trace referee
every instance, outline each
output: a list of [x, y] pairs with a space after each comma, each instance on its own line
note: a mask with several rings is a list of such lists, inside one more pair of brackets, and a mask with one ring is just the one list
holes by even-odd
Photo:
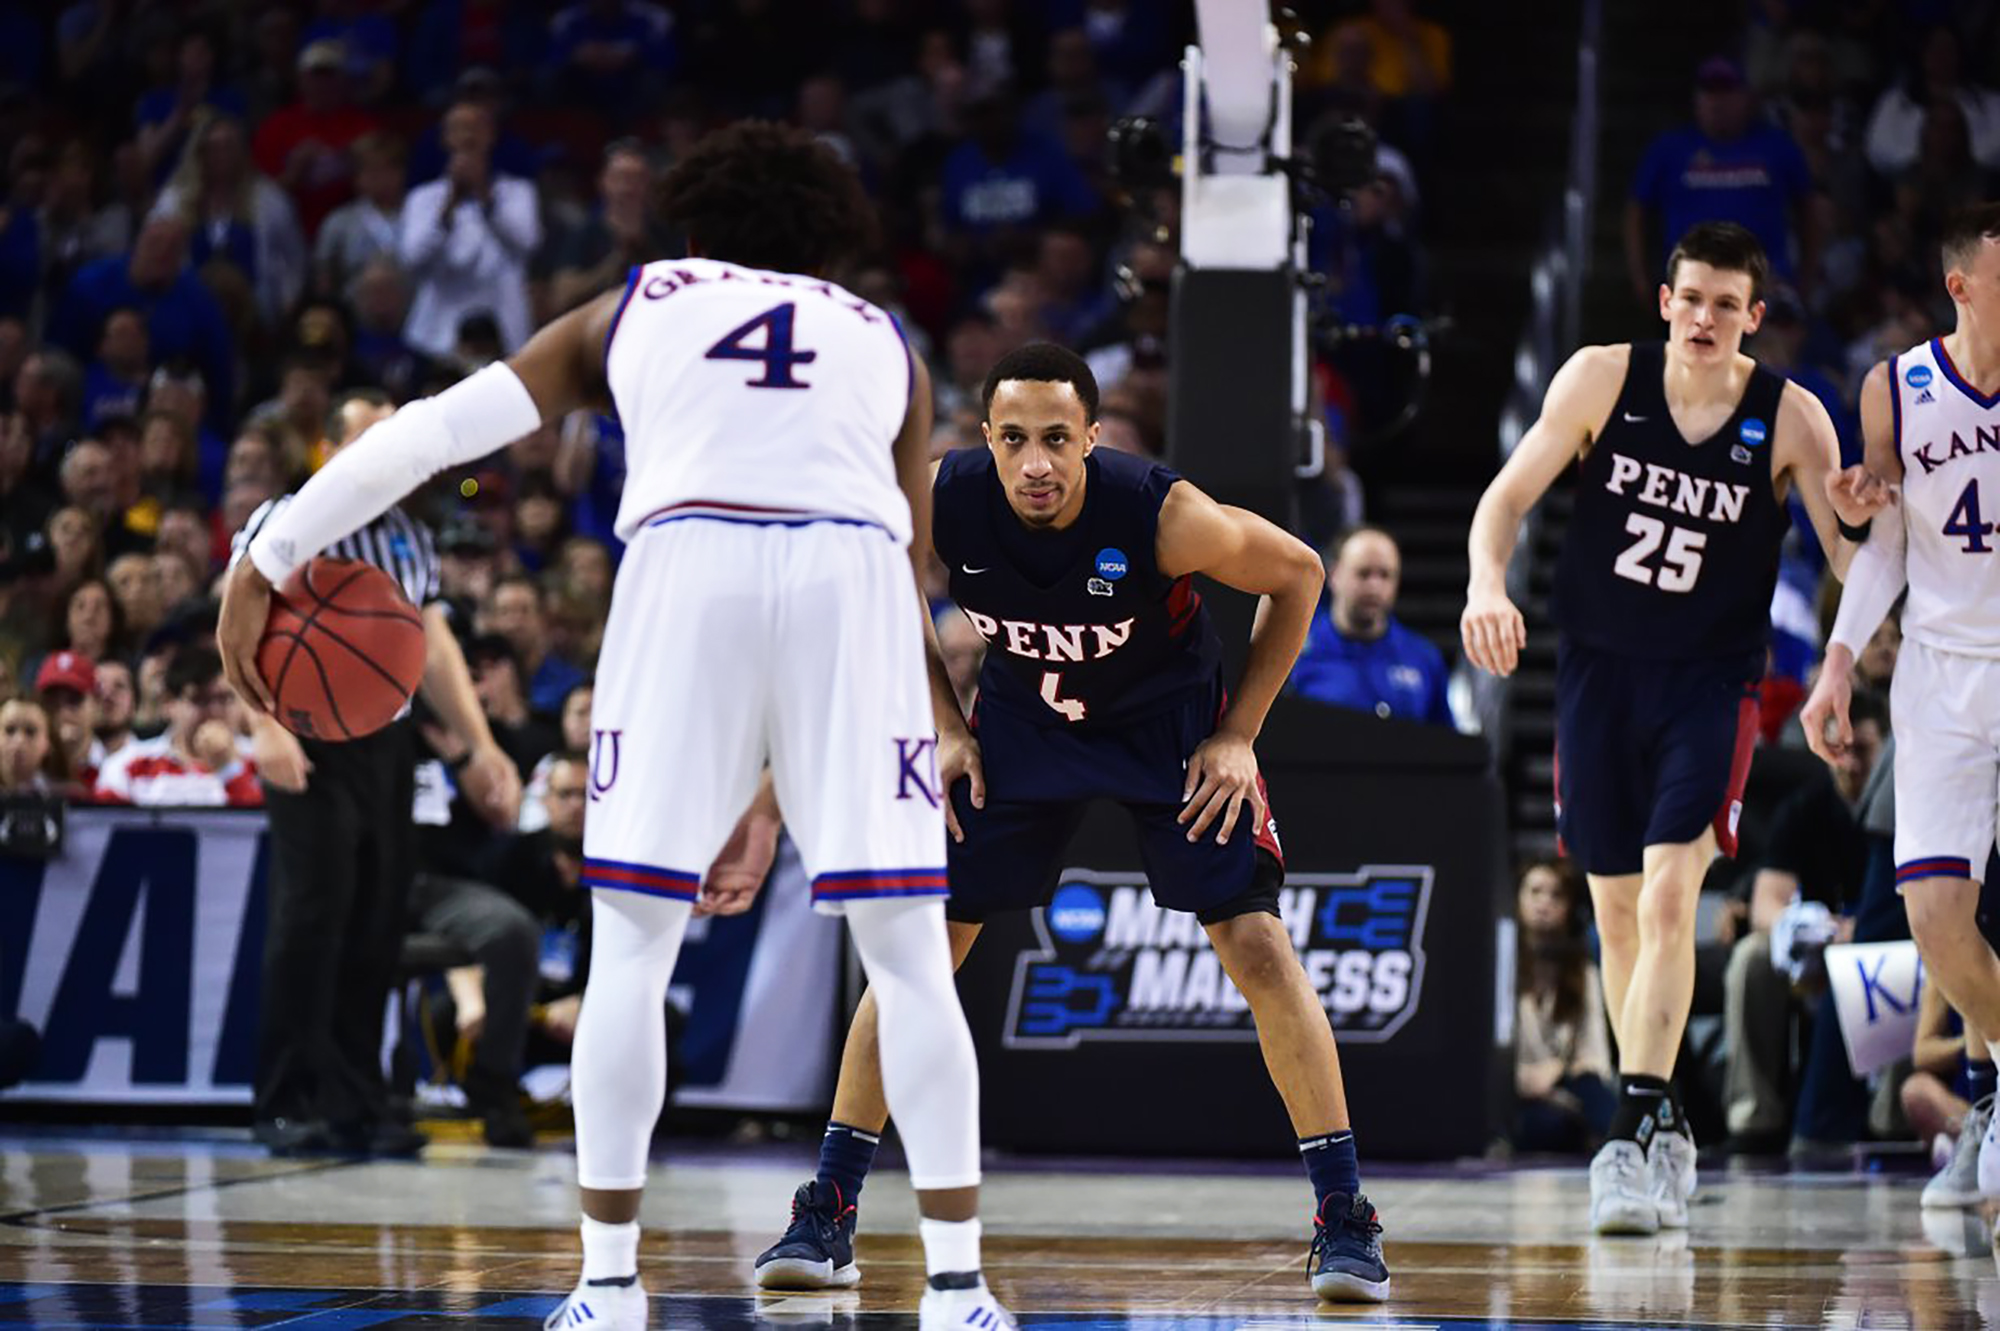
[[[380, 1058], [385, 1004], [398, 966], [414, 860], [412, 808], [416, 754], [408, 715], [364, 738], [338, 743], [296, 736], [267, 714], [255, 712], [252, 721], [253, 755], [265, 785], [271, 845], [254, 1111], [256, 1136], [276, 1156], [322, 1151], [409, 1156], [426, 1144], [423, 1135], [391, 1114]], [[412, 604], [423, 607], [427, 652], [420, 694], [445, 727], [467, 747], [460, 784], [483, 815], [501, 826], [513, 825], [520, 796], [519, 774], [492, 737], [439, 598], [439, 564], [433, 536], [423, 523], [394, 508], [323, 554], [372, 563], [393, 575]], [[363, 389], [344, 395], [331, 413], [328, 434], [336, 450], [396, 410], [385, 393]], [[240, 558], [263, 524], [291, 500], [283, 495], [260, 506], [234, 540], [232, 560]]]

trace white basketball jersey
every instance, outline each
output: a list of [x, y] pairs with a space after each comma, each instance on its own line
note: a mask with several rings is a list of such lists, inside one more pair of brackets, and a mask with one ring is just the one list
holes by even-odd
[[900, 329], [888, 314], [836, 285], [809, 277], [761, 271], [702, 258], [650, 263], [633, 273], [606, 346], [606, 374], [626, 438], [626, 479], [614, 530], [627, 541], [650, 519], [701, 514], [755, 522], [826, 518], [879, 525], [904, 545], [911, 539], [911, 511], [897, 483], [892, 447], [907, 413], [912, 369]]
[[1982, 397], [1961, 375], [1938, 338], [1891, 359], [1892, 406], [1898, 452], [1904, 468], [1901, 509], [1907, 532], [1908, 597], [1902, 618], [1903, 634], [1937, 650], [1983, 657], [2000, 657], [2000, 464], [2000, 396]]

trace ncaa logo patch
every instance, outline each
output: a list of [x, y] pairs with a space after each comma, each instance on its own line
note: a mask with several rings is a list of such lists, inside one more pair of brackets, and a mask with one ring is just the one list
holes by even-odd
[[1116, 581], [1123, 578], [1129, 570], [1129, 566], [1126, 554], [1120, 549], [1113, 547], [1107, 547], [1098, 552], [1095, 559], [1095, 571], [1098, 578], [1108, 581]]
[[[1074, 1048], [1086, 1041], [1255, 1041], [1256, 1031], [1247, 1001], [1223, 971], [1216, 953], [1194, 914], [1164, 910], [1152, 901], [1144, 874], [1069, 870], [1047, 906], [1030, 916], [1036, 942], [1017, 954], [1002, 1039], [1008, 1049]], [[1425, 968], [1423, 938], [1435, 867], [1368, 865], [1350, 874], [1290, 874], [1280, 894], [1281, 919], [1337, 1035], [1346, 1042], [1373, 1043], [1389, 1040], [1417, 1011]]]
[[1924, 365], [1913, 365], [1905, 373], [1905, 381], [1910, 387], [1920, 389], [1927, 387], [1933, 381], [1934, 375], [1932, 369]]
[[1740, 426], [1739, 435], [1743, 444], [1751, 448], [1761, 447], [1768, 437], [1768, 427], [1762, 419], [1752, 418], [1744, 421]]

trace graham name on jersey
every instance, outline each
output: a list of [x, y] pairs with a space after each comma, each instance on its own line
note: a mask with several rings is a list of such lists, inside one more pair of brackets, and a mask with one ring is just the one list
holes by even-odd
[[1969, 444], [1959, 432], [1953, 431], [1948, 444], [1941, 441], [1931, 441], [1908, 451], [1922, 466], [1923, 473], [1927, 475], [1954, 460], [1986, 452], [2000, 453], [2000, 424], [1976, 426], [1973, 441]]
[[1749, 485], [1732, 484], [1690, 475], [1664, 465], [1645, 463], [1614, 452], [1606, 487], [1611, 493], [1683, 515], [1720, 523], [1736, 523], [1742, 520], [1750, 493]]
[[1136, 620], [1128, 617], [1114, 625], [1050, 625], [998, 619], [965, 608], [968, 620], [988, 643], [1000, 642], [1009, 654], [1033, 660], [1062, 661], [1098, 660], [1109, 656], [1129, 640]]

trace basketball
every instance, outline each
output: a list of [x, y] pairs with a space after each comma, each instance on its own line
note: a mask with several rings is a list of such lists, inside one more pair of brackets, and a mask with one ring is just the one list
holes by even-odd
[[403, 710], [421, 681], [426, 653], [423, 620], [392, 578], [377, 567], [360, 561], [315, 557], [275, 594], [257, 658], [258, 667], [274, 698], [277, 719], [297, 735], [331, 741], [354, 740], [383, 728]]

